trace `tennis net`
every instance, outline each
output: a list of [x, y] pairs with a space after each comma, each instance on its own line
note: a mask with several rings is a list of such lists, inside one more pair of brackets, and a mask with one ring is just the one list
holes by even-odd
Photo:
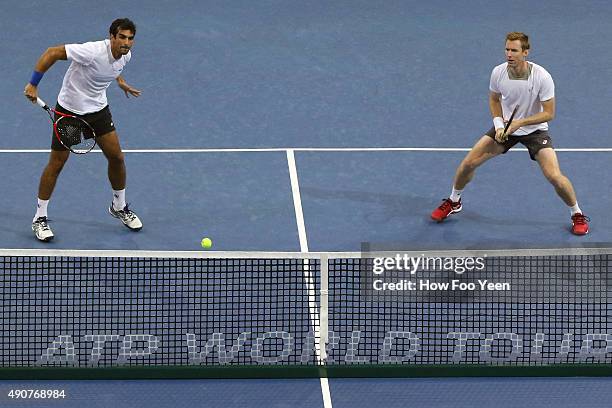
[[612, 363], [612, 297], [609, 293], [612, 249], [567, 249], [557, 250], [319, 253], [0, 250], [0, 324], [0, 370], [15, 368], [68, 368], [169, 367], [225, 368], [264, 367], [346, 369], [366, 367], [377, 369], [388, 367], [400, 368], [466, 366], [479, 367], [604, 366]]

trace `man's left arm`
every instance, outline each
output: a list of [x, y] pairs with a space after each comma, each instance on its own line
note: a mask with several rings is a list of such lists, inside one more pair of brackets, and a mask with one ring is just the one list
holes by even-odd
[[118, 85], [125, 93], [127, 98], [128, 97], [129, 99], [129, 95], [131, 95], [137, 97], [141, 95], [141, 91], [129, 85], [121, 75], [119, 75], [116, 79]]
[[555, 97], [541, 102], [543, 111], [525, 118], [514, 120], [508, 130], [507, 134], [511, 134], [520, 128], [520, 127], [537, 124], [545, 122], [549, 122], [553, 120], [555, 116]]

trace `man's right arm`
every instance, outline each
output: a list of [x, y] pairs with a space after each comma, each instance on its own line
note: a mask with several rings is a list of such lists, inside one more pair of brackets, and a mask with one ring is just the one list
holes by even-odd
[[32, 78], [25, 88], [24, 93], [27, 98], [34, 103], [36, 102], [38, 96], [37, 89], [38, 82], [44, 73], [58, 60], [67, 60], [66, 50], [64, 45], [58, 45], [60, 46], [50, 47], [41, 55], [36, 64]]
[[[489, 105], [492, 117], [494, 120], [495, 134], [495, 138], [499, 143], [504, 141], [503, 129], [504, 131], [503, 113], [500, 98], [501, 98], [501, 94], [491, 91], [490, 90], [489, 97]], [[500, 120], [495, 118], [501, 118], [501, 122]]]
[[503, 117], [502, 109], [501, 104], [500, 97], [501, 99], [501, 94], [490, 91], [489, 96], [489, 105], [491, 113], [493, 118], [498, 117]]

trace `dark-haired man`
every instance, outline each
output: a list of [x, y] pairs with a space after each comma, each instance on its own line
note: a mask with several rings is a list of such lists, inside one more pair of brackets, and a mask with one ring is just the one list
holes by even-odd
[[[570, 209], [572, 224], [571, 232], [577, 235], [586, 235], [589, 231], [588, 218], [583, 214], [578, 204], [572, 183], [561, 171], [548, 131], [548, 122], [554, 118], [555, 114], [554, 82], [550, 74], [542, 67], [527, 60], [530, 47], [528, 36], [520, 32], [511, 32], [506, 35], [505, 50], [506, 62], [495, 67], [492, 72], [490, 80], [489, 104], [494, 126], [482, 136], [463, 160], [456, 172], [451, 194], [430, 216], [436, 221], [441, 222], [452, 214], [460, 212], [462, 208], [461, 195], [463, 190], [473, 177], [476, 169], [489, 159], [506, 152], [516, 144], [521, 143], [528, 149], [531, 159], [537, 161], [545, 177], [553, 186], [558, 195]], [[505, 132], [505, 125], [513, 110], [517, 105], [519, 106], [514, 119]]]
[[[127, 18], [114, 20], [109, 29], [109, 39], [79, 44], [67, 44], [48, 48], [38, 60], [31, 78], [24, 91], [25, 96], [35, 104], [38, 94], [37, 87], [44, 74], [56, 61], [68, 59], [72, 61], [65, 75], [57, 101], [56, 110], [81, 117], [89, 123], [96, 133], [98, 143], [108, 162], [108, 177], [113, 190], [113, 198], [108, 212], [114, 217], [120, 219], [125, 226], [135, 231], [142, 229], [142, 223], [125, 201], [126, 173], [124, 158], [107, 100], [106, 91], [111, 82], [116, 80], [119, 87], [125, 92], [126, 96], [140, 96], [141, 92], [128, 84], [121, 75], [125, 66], [130, 60], [136, 32], [135, 24]], [[37, 210], [32, 223], [32, 229], [37, 239], [48, 243], [55, 236], [48, 225], [47, 206], [59, 175], [69, 156], [69, 151], [52, 135], [51, 151], [48, 162], [42, 174], [39, 184]]]

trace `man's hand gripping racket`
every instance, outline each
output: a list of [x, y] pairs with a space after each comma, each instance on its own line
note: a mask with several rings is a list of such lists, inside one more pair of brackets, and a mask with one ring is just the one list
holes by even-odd
[[511, 125], [513, 121], [514, 117], [519, 107], [518, 103], [513, 110], [512, 113], [503, 130], [503, 133], [500, 134], [496, 134], [496, 138], [495, 139], [498, 143], [502, 144], [506, 142], [508, 140], [508, 136], [507, 132]]
[[[96, 136], [92, 127], [84, 120], [76, 116], [57, 111], [51, 108], [41, 99], [38, 97], [36, 103], [48, 113], [52, 123], [55, 136], [64, 147], [77, 154], [85, 154], [92, 150], [96, 143]], [[54, 120], [53, 112], [57, 115], [58, 119]]]

